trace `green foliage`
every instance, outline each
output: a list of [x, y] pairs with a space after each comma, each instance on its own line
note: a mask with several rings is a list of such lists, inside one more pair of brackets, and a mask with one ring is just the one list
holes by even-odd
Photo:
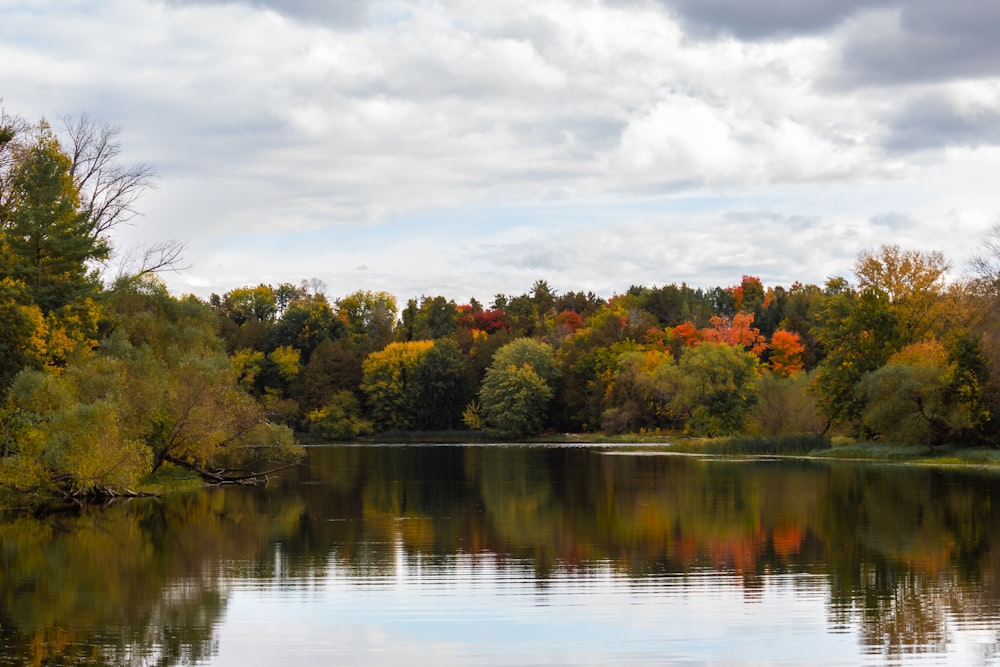
[[74, 377], [27, 369], [19, 375], [8, 395], [8, 410], [22, 416], [14, 426], [9, 458], [5, 460], [4, 484], [21, 490], [48, 491], [64, 488], [74, 493], [88, 493], [99, 487], [122, 488], [133, 486], [150, 470], [151, 454], [129, 431], [113, 401], [105, 398], [90, 400]]
[[627, 294], [640, 297], [640, 307], [655, 317], [660, 327], [673, 327], [688, 321], [699, 322], [707, 322], [710, 317], [715, 314], [708, 299], [701, 289], [693, 289], [685, 284], [679, 285], [672, 284], [659, 287], [631, 286]]
[[24, 284], [5, 277], [0, 282], [0, 330], [3, 334], [0, 338], [0, 391], [8, 387], [14, 376], [22, 369], [29, 366], [40, 367], [44, 363], [46, 348], [45, 340], [47, 331], [41, 309], [31, 302]]
[[242, 325], [249, 322], [270, 323], [274, 321], [278, 313], [277, 297], [273, 288], [264, 284], [253, 287], [238, 288], [226, 293], [213, 304], [222, 314], [231, 320], [237, 325]]
[[615, 407], [607, 404], [606, 398], [618, 356], [623, 352], [636, 348], [635, 342], [622, 340], [622, 323], [620, 318], [603, 309], [587, 321], [586, 326], [568, 337], [560, 349], [558, 357], [561, 366], [562, 380], [562, 401], [565, 420], [571, 428], [589, 430], [601, 427], [605, 410]]
[[453, 300], [449, 300], [442, 296], [430, 297], [425, 296], [420, 298], [419, 306], [415, 299], [410, 299], [401, 314], [401, 323], [397, 331], [397, 337], [402, 340], [412, 340], [439, 339], [453, 334], [458, 323], [460, 314], [458, 308]]
[[544, 429], [547, 406], [554, 393], [552, 389], [530, 364], [519, 366], [512, 365], [488, 371], [480, 395], [487, 423], [503, 432], [519, 436], [539, 433]]
[[287, 307], [282, 316], [268, 331], [266, 345], [269, 351], [282, 346], [290, 347], [300, 351], [302, 363], [307, 363], [313, 351], [327, 338], [335, 340], [346, 333], [345, 323], [337, 316], [324, 296], [316, 295], [294, 301]]
[[108, 294], [109, 332], [98, 352], [77, 352], [62, 370], [24, 370], [16, 379], [7, 399], [6, 414], [19, 416], [11, 425], [4, 481], [24, 490], [26, 483], [17, 479], [43, 480], [47, 489], [71, 495], [129, 488], [165, 460], [205, 473], [217, 468], [250, 468], [264, 461], [288, 460], [299, 454], [288, 430], [265, 423], [260, 407], [241, 389], [216, 334], [216, 319], [208, 307], [194, 299], [174, 300], [156, 280], [147, 280]]
[[806, 371], [814, 369], [823, 354], [814, 326], [821, 321], [821, 314], [825, 304], [826, 295], [818, 286], [795, 283], [787, 290], [781, 289], [782, 294], [773, 301], [775, 307], [780, 307], [779, 317], [774, 327], [796, 334], [800, 337], [800, 342], [806, 347], [801, 357]]
[[303, 370], [299, 396], [299, 402], [305, 410], [312, 410], [324, 406], [336, 392], [343, 390], [357, 391], [363, 379], [362, 365], [364, 358], [363, 350], [357, 346], [348, 338], [344, 337], [335, 341], [327, 338], [317, 346]]
[[968, 335], [956, 336], [948, 350], [948, 362], [952, 365], [950, 398], [959, 404], [965, 406], [970, 420], [970, 430], [968, 437], [987, 441], [995, 435], [990, 427], [995, 407], [990, 404], [989, 390], [991, 383], [991, 375], [989, 361], [980, 342]]
[[632, 350], [620, 353], [615, 361], [613, 375], [605, 395], [606, 408], [602, 416], [602, 429], [609, 432], [624, 432], [645, 429], [670, 428], [677, 425], [671, 405], [678, 391], [679, 377], [673, 358], [669, 351], [649, 350]]
[[509, 343], [497, 350], [491, 361], [490, 368], [529, 365], [544, 380], [548, 383], [553, 383], [560, 377], [560, 371], [556, 363], [554, 351], [550, 345], [528, 338], [520, 338]]
[[707, 342], [694, 347], [685, 348], [678, 362], [676, 393], [671, 402], [672, 413], [686, 416], [687, 428], [690, 432], [701, 435], [728, 435], [743, 432], [748, 416], [757, 399], [755, 381], [758, 375], [758, 360], [756, 356], [739, 348], [724, 344]]
[[736, 456], [773, 455], [795, 455], [821, 453], [831, 448], [830, 440], [821, 434], [800, 434], [762, 437], [742, 436], [721, 438], [688, 444], [682, 443], [671, 446], [671, 451], [677, 451], [707, 454]]
[[[288, 283], [283, 283], [276, 288], [262, 284], [255, 287], [244, 287], [235, 289], [220, 296], [212, 293], [209, 302], [220, 316], [223, 336], [230, 352], [248, 349], [264, 351], [267, 346], [269, 334], [277, 321], [293, 302], [310, 299], [306, 286], [296, 287]], [[284, 332], [288, 340], [275, 342], [271, 347], [290, 344], [293, 338], [291, 332]]]
[[283, 345], [276, 348], [266, 355], [260, 365], [259, 374], [256, 378], [256, 384], [261, 394], [270, 391], [275, 391], [283, 395], [287, 394], [288, 388], [298, 377], [302, 369], [301, 360], [301, 353], [298, 349]]
[[462, 412], [462, 421], [465, 426], [471, 430], [478, 431], [482, 430], [486, 428], [486, 424], [482, 414], [481, 405], [476, 401], [471, 401]]
[[357, 291], [337, 301], [337, 313], [341, 320], [346, 323], [348, 333], [358, 343], [371, 350], [378, 350], [385, 346], [392, 338], [398, 308], [395, 297], [385, 292]]
[[486, 372], [480, 392], [481, 409], [487, 424], [504, 432], [516, 435], [528, 435], [541, 432], [546, 425], [549, 404], [554, 394], [552, 384], [560, 377], [552, 348], [548, 345], [531, 339], [521, 338], [506, 345], [498, 350]]
[[324, 440], [353, 440], [373, 433], [374, 429], [372, 423], [362, 417], [360, 404], [355, 396], [349, 391], [340, 391], [335, 394], [326, 406], [312, 412], [308, 415], [308, 425], [309, 433]]
[[973, 421], [972, 402], [960, 400], [961, 393], [955, 385], [955, 364], [945, 361], [942, 349], [937, 358], [928, 354], [911, 358], [895, 356], [890, 363], [867, 375], [857, 386], [857, 392], [865, 402], [863, 422], [872, 432], [882, 435], [889, 441], [904, 444], [935, 446], [945, 444], [949, 438], [970, 428]]
[[434, 343], [430, 341], [413, 341], [404, 343], [390, 343], [385, 349], [368, 355], [363, 365], [364, 377], [360, 387], [365, 393], [375, 425], [382, 430], [409, 430], [414, 428], [417, 422], [417, 395], [416, 381], [418, 369]]
[[0, 227], [0, 245], [4, 246], [4, 262], [0, 267], [0, 278], [9, 278], [25, 284], [32, 300], [47, 314], [78, 299], [96, 294], [99, 286], [87, 267], [89, 262], [107, 258], [108, 245], [93, 235], [94, 227], [88, 211], [81, 210], [78, 192], [70, 174], [71, 160], [63, 151], [51, 130], [43, 123], [38, 128], [32, 142], [13, 150], [14, 166], [9, 176], [10, 186], [9, 200], [3, 216], [7, 218]]
[[859, 421], [864, 407], [864, 399], [855, 392], [855, 386], [867, 373], [877, 370], [888, 360], [892, 353], [904, 347], [906, 336], [884, 293], [871, 290], [855, 293], [841, 278], [828, 282], [828, 294], [816, 334], [828, 355], [818, 365], [815, 382], [820, 408], [833, 424], [847, 424]]
[[[939, 437], [934, 428], [940, 393], [943, 387], [939, 370], [930, 367], [890, 364], [868, 374], [857, 384], [857, 393], [865, 402], [862, 418], [864, 424], [871, 432], [884, 435], [889, 441], [901, 444], [930, 444]], [[929, 415], [924, 409], [933, 410]]]
[[[74, 402], [63, 408], [52, 412], [33, 428], [22, 430], [20, 438], [25, 445], [21, 452], [22, 457], [32, 450], [38, 453], [41, 464], [54, 473], [51, 480], [79, 492], [88, 493], [100, 488], [129, 489], [151, 470], [152, 452], [141, 440], [130, 436], [127, 429], [121, 428], [118, 406], [110, 400], [98, 400], [91, 403]], [[65, 476], [73, 481], [61, 480], [60, 475]]]
[[748, 429], [751, 433], [767, 436], [781, 436], [806, 433], [822, 433], [825, 429], [825, 423], [818, 413], [816, 395], [810, 391], [812, 380], [810, 375], [801, 372], [787, 378], [773, 373], [763, 373], [756, 382], [757, 400], [749, 416]]
[[465, 379], [464, 360], [456, 344], [446, 338], [435, 341], [417, 368], [411, 387], [416, 394], [414, 398], [416, 428], [423, 430], [443, 430], [456, 427], [460, 422], [462, 411], [470, 398], [470, 394]]

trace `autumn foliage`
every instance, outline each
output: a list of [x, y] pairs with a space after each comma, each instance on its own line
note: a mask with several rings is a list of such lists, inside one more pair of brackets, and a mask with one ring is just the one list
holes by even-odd
[[796, 333], [783, 330], [776, 330], [771, 338], [770, 347], [770, 366], [773, 372], [782, 377], [789, 377], [803, 370], [802, 355], [805, 349], [800, 340], [800, 336]]
[[[0, 484], [78, 492], [134, 483], [165, 462], [209, 473], [213, 467], [256, 464], [257, 451], [282, 460], [295, 456], [290, 430], [311, 430], [316, 437], [357, 437], [375, 430], [450, 430], [473, 424], [516, 435], [561, 431], [660, 429], [706, 435], [835, 431], [935, 445], [953, 440], [1000, 443], [994, 426], [1000, 405], [1000, 241], [994, 257], [979, 261], [980, 279], [968, 285], [946, 285], [947, 263], [941, 255], [886, 246], [860, 254], [854, 284], [841, 276], [816, 285], [765, 286], [758, 276], [744, 275], [736, 286], [705, 289], [675, 284], [658, 287], [634, 286], [605, 300], [587, 292], [559, 293], [542, 280], [522, 295], [497, 294], [491, 305], [431, 295], [409, 300], [401, 313], [392, 294], [362, 290], [329, 299], [320, 281], [239, 287], [207, 301], [176, 299], [148, 274], [125, 278], [114, 286], [102, 285], [92, 270], [107, 259], [108, 243], [80, 199], [69, 158], [50, 129], [45, 124], [0, 146], [0, 432]], [[25, 243], [28, 238], [44, 245], [41, 254]]]
[[471, 331], [480, 331], [489, 334], [497, 332], [506, 328], [505, 313], [503, 309], [480, 309], [474, 310], [471, 305], [460, 305], [458, 308], [460, 314], [459, 325]]
[[752, 326], [755, 316], [751, 313], [738, 312], [731, 319], [724, 316], [713, 316], [709, 322], [713, 325], [703, 331], [704, 340], [711, 342], [722, 343], [733, 346], [740, 346], [759, 357], [766, 348], [766, 342], [758, 329]]

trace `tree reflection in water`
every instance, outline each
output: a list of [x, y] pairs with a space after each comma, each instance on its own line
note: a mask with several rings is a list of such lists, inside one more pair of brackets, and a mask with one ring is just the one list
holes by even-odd
[[1000, 479], [997, 474], [804, 461], [720, 461], [577, 447], [335, 447], [311, 448], [307, 466], [264, 489], [215, 490], [40, 517], [12, 517], [0, 524], [0, 657], [32, 663], [181, 664], [208, 662], [218, 649], [215, 630], [224, 617], [233, 586], [284, 582], [319, 586], [332, 571], [359, 578], [392, 576], [401, 557], [446, 568], [461, 556], [489, 559], [498, 568], [529, 565], [540, 586], [554, 577], [576, 577], [607, 567], [640, 583], [719, 573], [741, 581], [747, 602], [760, 595], [768, 576], [811, 573], [826, 584], [828, 632], [856, 631], [865, 651], [886, 656], [945, 652], [955, 627], [976, 628], [987, 637], [985, 662], [996, 658], [1000, 615], [998, 582]]

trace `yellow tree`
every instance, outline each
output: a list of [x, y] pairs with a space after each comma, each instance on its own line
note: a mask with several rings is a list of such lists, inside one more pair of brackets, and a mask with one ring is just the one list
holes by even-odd
[[363, 378], [361, 389], [365, 392], [376, 426], [385, 430], [410, 430], [416, 425], [417, 385], [418, 369], [433, 346], [432, 340], [391, 343], [380, 351], [371, 353], [363, 363]]
[[940, 251], [926, 252], [902, 249], [897, 245], [883, 245], [877, 251], [867, 250], [860, 253], [854, 268], [860, 291], [870, 290], [885, 296], [904, 329], [915, 342], [933, 334], [943, 325], [948, 311], [946, 302], [942, 299], [946, 286], [946, 276], [950, 266]]

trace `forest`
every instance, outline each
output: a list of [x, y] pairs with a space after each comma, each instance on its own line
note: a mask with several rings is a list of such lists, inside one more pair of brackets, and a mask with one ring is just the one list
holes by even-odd
[[1000, 446], [992, 416], [1000, 414], [1000, 229], [983, 239], [968, 276], [952, 277], [952, 264], [940, 252], [905, 249], [893, 244], [860, 250], [854, 265], [822, 284], [765, 285], [756, 275], [734, 276], [733, 284], [706, 289], [683, 284], [633, 285], [607, 299], [588, 292], [558, 292], [541, 279], [520, 295], [497, 294], [490, 303], [427, 294], [400, 302], [387, 292], [359, 289], [331, 297], [320, 280], [239, 286], [207, 300], [170, 294], [158, 274], [175, 267], [184, 247], [167, 241], [140, 250], [112, 276], [113, 230], [135, 216], [138, 199], [154, 177], [150, 166], [121, 164], [118, 129], [85, 116], [65, 119], [63, 132], [1, 112], [0, 128], [0, 488], [35, 497], [81, 497], [135, 493], [152, 473], [180, 468], [211, 482], [251, 481], [297, 459], [301, 452], [294, 434], [322, 441], [408, 435], [433, 439], [445, 432], [484, 438], [520, 438], [549, 433], [660, 433], [702, 436], [815, 434], [925, 445]]

